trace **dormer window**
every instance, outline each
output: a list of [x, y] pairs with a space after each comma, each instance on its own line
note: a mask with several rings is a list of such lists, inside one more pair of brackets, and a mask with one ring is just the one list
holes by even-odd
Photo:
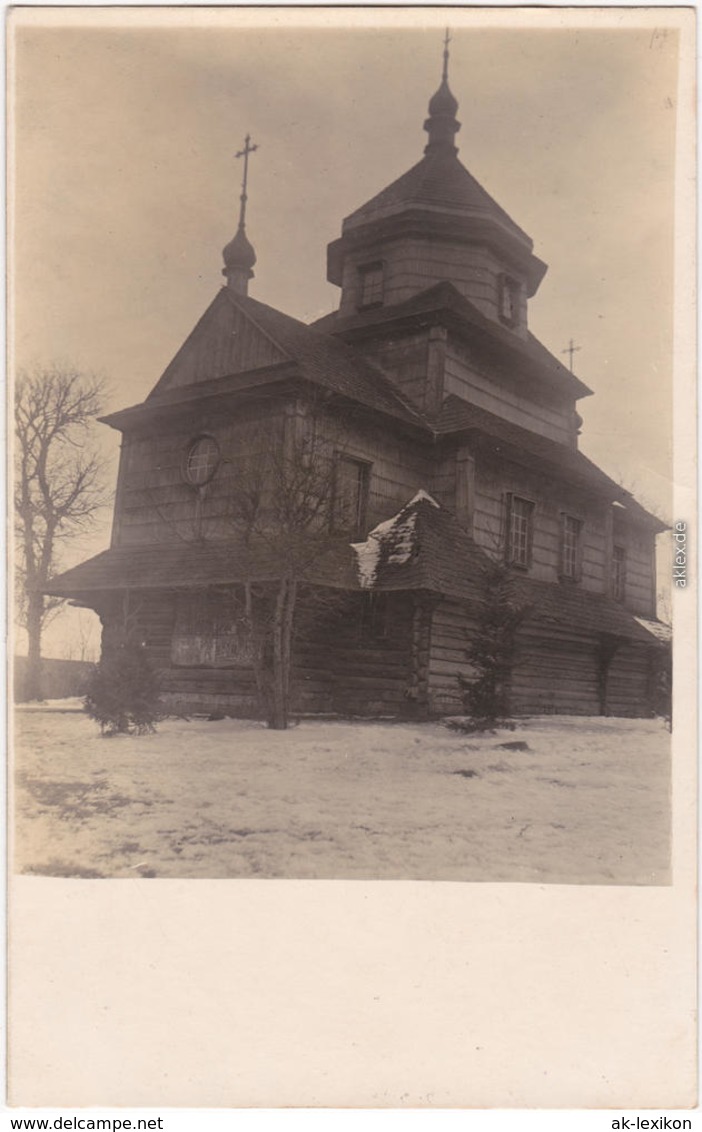
[[359, 267], [359, 292], [358, 309], [364, 309], [382, 305], [384, 288], [384, 271], [383, 264], [378, 262], [363, 265]]
[[507, 275], [501, 275], [499, 281], [498, 310], [501, 321], [511, 327], [515, 327], [519, 322], [521, 287], [518, 281]]

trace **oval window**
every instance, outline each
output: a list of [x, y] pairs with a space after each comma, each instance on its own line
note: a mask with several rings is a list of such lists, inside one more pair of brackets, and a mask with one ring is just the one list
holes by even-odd
[[185, 477], [192, 486], [201, 486], [209, 482], [213, 477], [220, 461], [220, 449], [215, 439], [205, 435], [192, 443], [187, 453], [185, 464]]

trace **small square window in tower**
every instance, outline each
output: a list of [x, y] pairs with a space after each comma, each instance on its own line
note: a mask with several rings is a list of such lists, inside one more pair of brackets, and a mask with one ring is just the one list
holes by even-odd
[[384, 296], [384, 269], [382, 263], [378, 262], [359, 266], [359, 291], [358, 308], [362, 309], [382, 305]]
[[570, 515], [565, 514], [562, 516], [561, 537], [561, 578], [576, 580], [580, 577], [580, 553], [582, 522]]
[[617, 601], [623, 601], [625, 597], [626, 573], [626, 552], [624, 547], [615, 545], [613, 548], [612, 559], [612, 596]]
[[526, 569], [530, 566], [532, 549], [534, 505], [533, 501], [512, 495], [508, 499], [507, 546], [507, 559], [510, 564]]
[[369, 475], [369, 465], [365, 462], [341, 455], [337, 459], [335, 472], [333, 514], [333, 527], [335, 531], [346, 532], [354, 535], [363, 533], [365, 522]]
[[499, 281], [498, 312], [501, 321], [511, 327], [517, 326], [519, 319], [520, 295], [520, 284], [514, 279], [506, 275], [501, 275]]

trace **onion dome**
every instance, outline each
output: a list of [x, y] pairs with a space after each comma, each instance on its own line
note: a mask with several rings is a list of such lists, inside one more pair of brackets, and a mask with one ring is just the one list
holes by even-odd
[[450, 90], [447, 80], [444, 78], [439, 88], [432, 97], [429, 103], [428, 110], [430, 116], [443, 115], [448, 115], [454, 118], [458, 108], [458, 103]]
[[256, 256], [254, 248], [246, 236], [244, 227], [240, 225], [235, 236], [223, 249], [223, 256], [226, 269], [243, 268], [251, 270], [256, 262]]
[[253, 267], [256, 262], [255, 250], [246, 235], [244, 225], [240, 224], [235, 236], [223, 249], [224, 267], [222, 273], [227, 279], [227, 285], [240, 294], [246, 295], [248, 291], [248, 281], [254, 276]]
[[234, 237], [223, 250], [223, 255], [225, 266], [222, 273], [227, 279], [227, 285], [240, 294], [246, 295], [248, 291], [248, 281], [254, 276], [253, 267], [256, 262], [255, 250], [246, 235], [245, 227], [248, 175], [248, 161], [250, 154], [257, 150], [259, 146], [251, 144], [251, 137], [247, 133], [243, 149], [236, 154], [236, 159], [244, 157], [244, 163], [238, 228]]
[[461, 125], [456, 119], [458, 104], [448, 85], [448, 66], [449, 54], [448, 49], [449, 37], [447, 32], [444, 46], [442, 80], [440, 86], [430, 100], [428, 108], [429, 116], [423, 125], [429, 136], [429, 141], [425, 149], [425, 153], [440, 151], [458, 152], [453, 140]]

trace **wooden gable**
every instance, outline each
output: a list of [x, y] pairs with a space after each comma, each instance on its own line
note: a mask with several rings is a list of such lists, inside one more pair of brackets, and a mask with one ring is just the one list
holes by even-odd
[[232, 302], [224, 287], [215, 298], [188, 338], [168, 366], [149, 397], [177, 388], [290, 361], [289, 355], [247, 314]]

